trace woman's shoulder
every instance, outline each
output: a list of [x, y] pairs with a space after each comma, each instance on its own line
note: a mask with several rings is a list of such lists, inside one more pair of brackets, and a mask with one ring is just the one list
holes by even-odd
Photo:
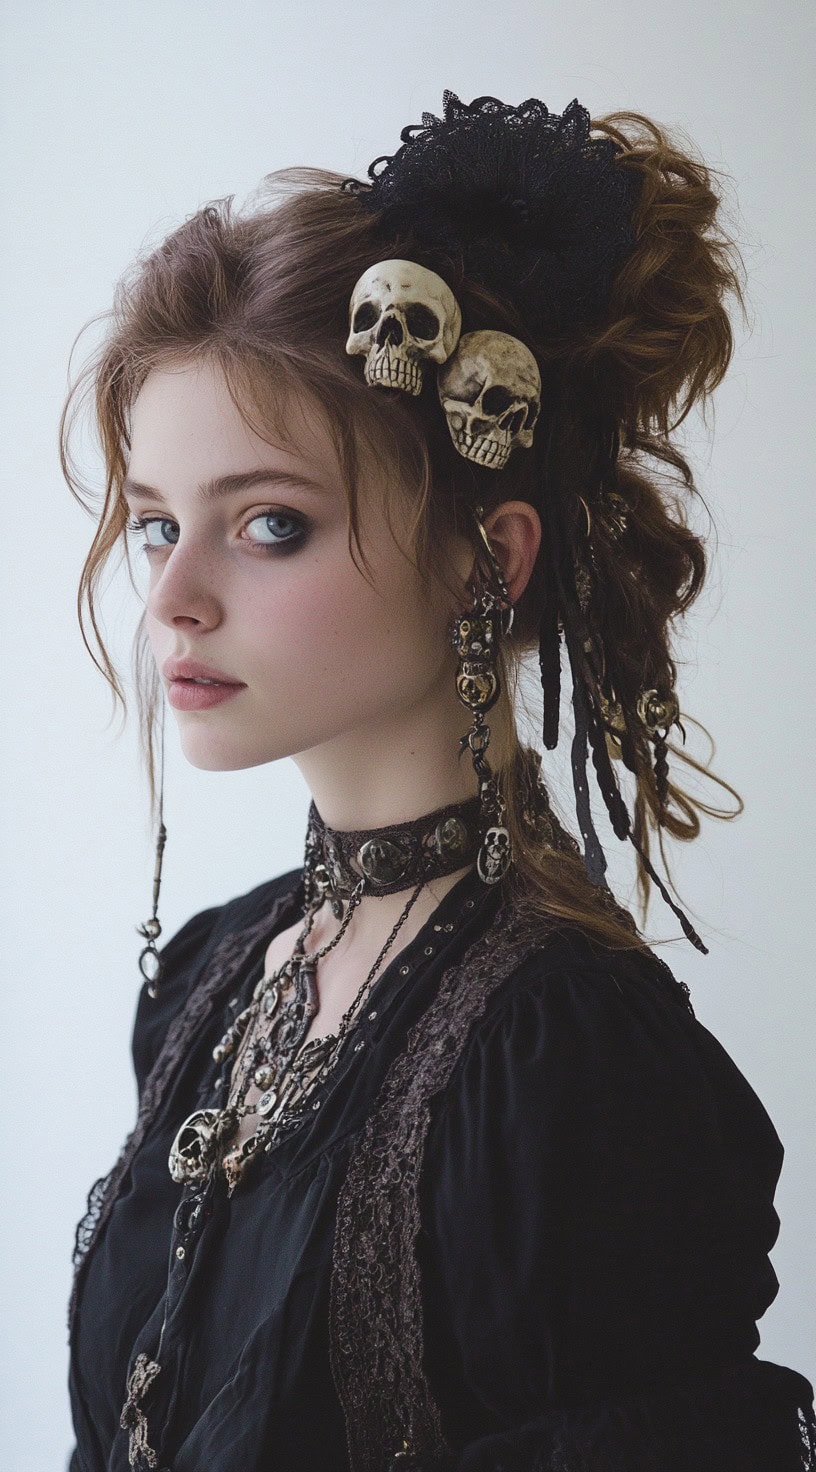
[[[588, 1040], [599, 1033], [610, 1038], [620, 1035], [620, 1026], [625, 1023], [631, 1039], [642, 1034], [648, 1016], [664, 1019], [663, 1027], [684, 1034], [697, 1025], [688, 985], [676, 977], [670, 966], [649, 947], [611, 949], [577, 926], [557, 921], [550, 929], [511, 948], [512, 966], [502, 982], [491, 992], [487, 1005], [470, 1034], [469, 1043], [476, 1047], [500, 1036], [510, 1046], [521, 1032], [560, 1029], [564, 1043], [566, 1033]], [[512, 938], [512, 920], [507, 934]]]
[[566, 977], [586, 981], [593, 993], [602, 996], [604, 979], [614, 987], [620, 997], [630, 991], [632, 996], [642, 991], [657, 1004], [672, 1002], [689, 1015], [694, 1015], [688, 984], [677, 978], [665, 960], [647, 945], [616, 949], [609, 947], [577, 925], [556, 921], [549, 930], [533, 937], [522, 948], [502, 995], [511, 998], [520, 991], [544, 992], [563, 984]]
[[653, 950], [614, 950], [601, 946], [574, 928], [558, 928], [540, 941], [531, 943], [475, 1021], [435, 1108], [432, 1151], [468, 1136], [475, 1159], [508, 1154], [509, 1159], [539, 1161], [542, 1169], [557, 1166], [571, 1190], [579, 1186], [584, 1165], [588, 1192], [599, 1161], [618, 1162], [618, 1189], [632, 1188], [634, 1172], [646, 1191], [649, 1177], [696, 1168], [707, 1153], [713, 1173], [719, 1168], [744, 1177], [762, 1177], [765, 1190], [780, 1173], [784, 1150], [766, 1109], [724, 1045], [695, 1017], [688, 987]]
[[[417, 1246], [426, 1288], [426, 1311], [447, 1358], [436, 1357], [435, 1370], [442, 1384], [450, 1363], [459, 1364], [472, 1394], [512, 1426], [554, 1405], [595, 1401], [611, 1426], [598, 1428], [598, 1465], [652, 1466], [638, 1433], [614, 1404], [649, 1387], [672, 1386], [720, 1359], [751, 1356], [760, 1339], [755, 1324], [775, 1297], [779, 1284], [769, 1257], [781, 1225], [773, 1202], [784, 1150], [763, 1104], [721, 1043], [695, 1016], [680, 983], [652, 951], [599, 951], [579, 935], [555, 934], [529, 948], [477, 1018], [444, 1088], [432, 1098], [421, 1172], [422, 1229]], [[582, 1465], [592, 1437], [567, 1423], [560, 1428]], [[710, 1429], [701, 1410], [701, 1428], [687, 1431], [689, 1450], [708, 1443]], [[809, 1402], [810, 1386], [797, 1379], [795, 1390]]]

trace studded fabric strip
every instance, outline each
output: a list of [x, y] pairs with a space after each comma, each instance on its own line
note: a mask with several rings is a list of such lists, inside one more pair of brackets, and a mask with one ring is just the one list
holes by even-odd
[[345, 1415], [351, 1472], [383, 1472], [394, 1454], [405, 1448], [422, 1464], [448, 1453], [437, 1406], [423, 1368], [423, 1326], [420, 1270], [414, 1247], [420, 1230], [419, 1183], [432, 1096], [445, 1087], [474, 1021], [483, 1013], [489, 997], [529, 952], [529, 942], [517, 937], [508, 900], [502, 901], [490, 926], [443, 975], [435, 998], [411, 1030], [404, 1050], [393, 1062], [374, 1108], [352, 1149], [348, 1171], [338, 1201], [330, 1298], [330, 1349], [333, 1374]]
[[274, 929], [280, 916], [290, 904], [294, 890], [290, 890], [277, 897], [265, 915], [251, 925], [228, 932], [215, 948], [201, 978], [168, 1029], [164, 1043], [144, 1086], [136, 1122], [123, 1145], [118, 1159], [108, 1174], [98, 1179], [89, 1191], [86, 1212], [77, 1225], [73, 1254], [74, 1276], [68, 1311], [69, 1338], [72, 1334], [83, 1267], [109, 1216], [131, 1163], [158, 1112], [170, 1083], [188, 1052], [193, 1037], [206, 1017], [218, 1004], [255, 944]]

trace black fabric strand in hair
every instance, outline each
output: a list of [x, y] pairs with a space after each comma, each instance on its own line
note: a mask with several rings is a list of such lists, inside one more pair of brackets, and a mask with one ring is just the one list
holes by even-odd
[[[539, 624], [539, 663], [543, 700], [543, 742], [546, 749], [552, 750], [557, 747], [559, 736], [561, 677], [561, 647], [559, 591], [556, 579], [547, 572], [544, 581], [542, 612]], [[555, 494], [551, 490], [550, 464], [553, 436], [553, 419], [550, 415], [544, 461], [543, 492], [541, 511], [543, 526], [543, 551], [548, 551], [551, 565], [559, 554], [559, 540], [553, 503]]]
[[571, 760], [577, 815], [585, 845], [584, 858], [585, 867], [592, 883], [597, 886], [609, 887], [605, 877], [607, 861], [592, 818], [587, 777], [588, 733], [591, 722], [583, 679], [580, 652], [576, 649], [574, 633], [568, 620], [564, 627], [572, 672], [573, 685], [574, 735], [571, 750]]

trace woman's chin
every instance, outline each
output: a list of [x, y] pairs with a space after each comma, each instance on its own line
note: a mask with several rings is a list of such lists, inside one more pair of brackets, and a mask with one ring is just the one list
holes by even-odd
[[291, 754], [290, 748], [284, 746], [281, 750], [268, 747], [261, 750], [239, 742], [220, 739], [212, 731], [206, 732], [200, 729], [192, 730], [183, 718], [179, 723], [181, 752], [191, 766], [204, 771], [237, 771], [264, 765]]
[[182, 732], [181, 748], [184, 756], [191, 766], [204, 771], [228, 771], [241, 770], [262, 764], [267, 759], [257, 757], [238, 747], [191, 737], [189, 733]]

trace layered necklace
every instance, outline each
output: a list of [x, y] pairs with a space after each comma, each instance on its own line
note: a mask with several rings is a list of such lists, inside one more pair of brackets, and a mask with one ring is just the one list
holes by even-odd
[[[324, 824], [313, 801], [309, 808], [304, 865], [305, 917], [291, 956], [278, 969], [258, 980], [249, 1005], [236, 1017], [213, 1050], [214, 1061], [232, 1067], [232, 1078], [225, 1107], [197, 1109], [183, 1122], [173, 1142], [168, 1163], [174, 1181], [201, 1184], [221, 1169], [231, 1196], [251, 1160], [274, 1145], [299, 1124], [309, 1110], [321, 1107], [315, 1091], [339, 1061], [345, 1040], [364, 1007], [382, 961], [423, 888], [431, 881], [476, 862], [482, 839], [479, 827], [480, 796], [459, 803], [451, 804], [409, 822], [364, 830], [334, 830]], [[303, 1042], [320, 1004], [316, 972], [319, 960], [340, 942], [361, 899], [367, 894], [386, 895], [416, 886], [336, 1032]], [[325, 898], [342, 924], [331, 942], [310, 953], [303, 947]], [[248, 1115], [258, 1116], [255, 1131], [236, 1144], [241, 1122]], [[252, 1084], [260, 1093], [253, 1103], [246, 1100]]]

